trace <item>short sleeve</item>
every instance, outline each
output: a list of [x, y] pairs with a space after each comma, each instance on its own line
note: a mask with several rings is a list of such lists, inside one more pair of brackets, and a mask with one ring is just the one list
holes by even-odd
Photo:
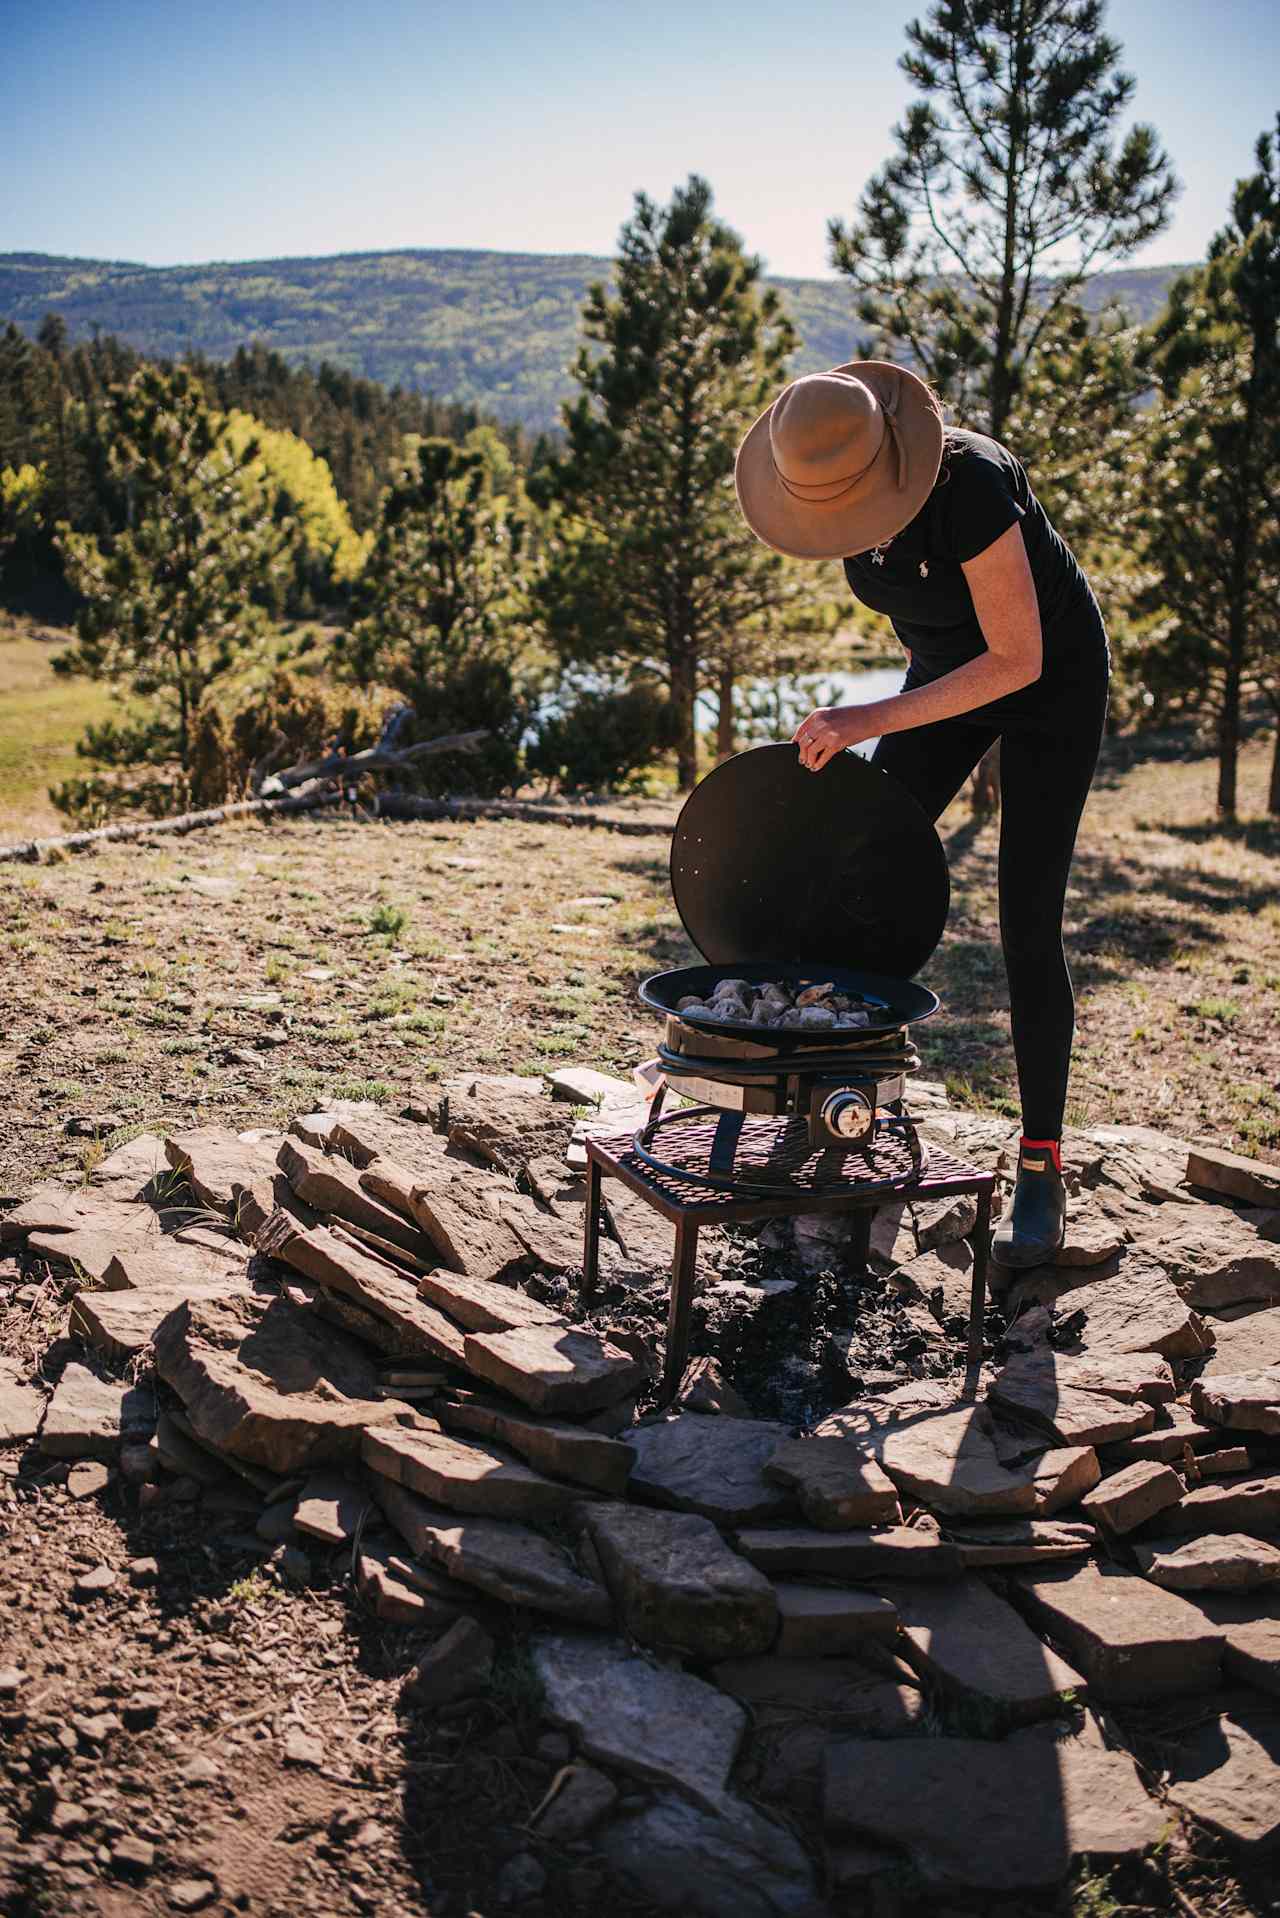
[[949, 480], [941, 490], [942, 528], [945, 547], [962, 564], [976, 557], [1024, 517], [1025, 510], [1012, 491], [1012, 477], [1000, 462], [976, 450], [953, 463]]

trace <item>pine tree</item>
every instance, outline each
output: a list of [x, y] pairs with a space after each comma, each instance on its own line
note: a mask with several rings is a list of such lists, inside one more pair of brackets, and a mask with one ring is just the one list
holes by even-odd
[[[1145, 523], [1146, 554], [1154, 572], [1141, 605], [1155, 619], [1142, 662], [1149, 689], [1162, 702], [1206, 708], [1216, 719], [1218, 762], [1217, 810], [1228, 819], [1235, 816], [1242, 697], [1251, 679], [1267, 693], [1280, 721], [1280, 626], [1275, 613], [1280, 591], [1280, 115], [1275, 134], [1263, 133], [1256, 145], [1257, 172], [1236, 183], [1227, 225], [1212, 239], [1206, 266], [1176, 280], [1156, 336], [1156, 360], [1163, 383], [1163, 407], [1156, 434]], [[1280, 813], [1280, 734], [1269, 805]]]
[[622, 228], [613, 290], [593, 285], [583, 312], [584, 344], [572, 369], [581, 395], [563, 409], [567, 447], [536, 474], [536, 496], [557, 508], [540, 602], [546, 628], [562, 658], [575, 662], [631, 660], [660, 666], [676, 713], [678, 778], [685, 789], [696, 780], [695, 700], [710, 674], [728, 702], [751, 636], [795, 589], [777, 557], [747, 535], [737, 511], [732, 478], [735, 450], [746, 426], [777, 388], [796, 340], [774, 291], [760, 288], [761, 264], [713, 214], [711, 188], [692, 175], [665, 209], [638, 193], [632, 218]]
[[860, 289], [859, 315], [889, 354], [908, 354], [965, 422], [1002, 438], [1024, 380], [1044, 346], [1072, 320], [1079, 289], [1091, 274], [1136, 252], [1165, 227], [1177, 186], [1153, 128], [1135, 124], [1116, 148], [1116, 125], [1132, 99], [1135, 81], [1118, 68], [1119, 44], [1104, 33], [1102, 0], [936, 0], [926, 21], [910, 22], [902, 68], [919, 92], [894, 135], [898, 149], [864, 189], [855, 223], [829, 222], [832, 260]]
[[[338, 642], [351, 675], [366, 685], [374, 680], [403, 692], [415, 708], [418, 737], [485, 726], [493, 737], [480, 756], [445, 755], [431, 762], [430, 775], [446, 782], [459, 775], [501, 786], [513, 778], [523, 714], [514, 690], [513, 669], [526, 636], [526, 553], [529, 517], [515, 475], [497, 442], [481, 427], [468, 446], [432, 436], [416, 444], [410, 466], [385, 496], [375, 540], [358, 583], [355, 622]], [[498, 490], [504, 476], [511, 491]]]
[[254, 441], [233, 452], [195, 377], [185, 368], [169, 370], [145, 365], [110, 396], [109, 469], [127, 497], [128, 528], [105, 541], [62, 524], [59, 541], [69, 580], [83, 600], [77, 619], [78, 642], [55, 661], [56, 670], [115, 681], [156, 702], [149, 738], [167, 737], [185, 769], [189, 764], [192, 723], [202, 695], [266, 625], [257, 597], [269, 594], [273, 574], [289, 571], [296, 528], [273, 514], [271, 496], [250, 481], [257, 450]]

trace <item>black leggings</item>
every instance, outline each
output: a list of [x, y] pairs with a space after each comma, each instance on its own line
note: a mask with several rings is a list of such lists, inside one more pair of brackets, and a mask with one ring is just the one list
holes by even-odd
[[1065, 895], [1078, 826], [1094, 772], [1106, 708], [1106, 667], [1101, 664], [1064, 688], [1058, 701], [1045, 701], [1043, 686], [1026, 689], [1042, 695], [1024, 716], [1017, 711], [1018, 697], [966, 714], [881, 738], [872, 760], [907, 787], [936, 821], [997, 737], [1002, 741], [999, 867], [1000, 930], [1008, 980], [1012, 1033], [1019, 1082], [1024, 1136], [1037, 1140], [1061, 1138], [1074, 1027], [1074, 997], [1061, 937]]

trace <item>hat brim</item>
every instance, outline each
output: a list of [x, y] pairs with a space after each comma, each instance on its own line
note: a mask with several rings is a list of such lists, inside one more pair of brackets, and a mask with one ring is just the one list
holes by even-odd
[[752, 532], [767, 545], [789, 556], [804, 559], [837, 559], [869, 550], [899, 533], [921, 508], [935, 484], [941, 463], [944, 429], [940, 410], [931, 389], [914, 373], [889, 361], [853, 361], [829, 370], [859, 378], [881, 398], [896, 399], [896, 423], [906, 455], [906, 484], [901, 486], [893, 435], [888, 429], [873, 464], [849, 492], [829, 501], [800, 501], [784, 487], [774, 464], [770, 434], [774, 401], [753, 423], [739, 446], [735, 464], [735, 483], [740, 509]]

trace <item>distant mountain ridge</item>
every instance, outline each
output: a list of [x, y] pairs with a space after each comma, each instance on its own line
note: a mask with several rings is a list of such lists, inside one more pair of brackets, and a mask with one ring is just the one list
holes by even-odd
[[[89, 338], [96, 326], [149, 353], [173, 358], [191, 349], [221, 360], [255, 339], [297, 363], [332, 362], [356, 375], [475, 404], [536, 431], [553, 423], [572, 384], [567, 370], [577, 348], [580, 311], [590, 283], [610, 276], [612, 260], [590, 255], [542, 255], [455, 249], [409, 250], [169, 267], [23, 253], [0, 254], [0, 325], [12, 321], [32, 335], [48, 311], [60, 312], [73, 339]], [[802, 340], [793, 370], [803, 373], [853, 356], [859, 332], [848, 283], [775, 277]], [[1118, 299], [1143, 322], [1156, 315], [1180, 266], [1114, 270], [1097, 276], [1085, 291], [1091, 310]]]

